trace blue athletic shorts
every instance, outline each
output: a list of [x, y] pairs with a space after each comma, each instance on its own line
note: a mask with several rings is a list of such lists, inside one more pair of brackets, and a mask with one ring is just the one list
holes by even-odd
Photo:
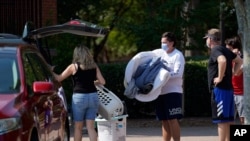
[[167, 93], [169, 94], [160, 95], [156, 100], [156, 115], [158, 120], [164, 120], [177, 119], [181, 119], [183, 117], [182, 108], [182, 94], [180, 93]]
[[211, 99], [212, 113], [212, 117], [213, 123], [218, 123], [229, 122], [234, 121], [234, 97], [233, 90], [220, 89], [220, 88], [215, 87], [212, 92]]
[[96, 120], [95, 119], [97, 115], [98, 110], [99, 102], [98, 94], [96, 93], [90, 93], [86, 94], [80, 93], [74, 93], [72, 97], [72, 105], [73, 117], [74, 121], [94, 120]]

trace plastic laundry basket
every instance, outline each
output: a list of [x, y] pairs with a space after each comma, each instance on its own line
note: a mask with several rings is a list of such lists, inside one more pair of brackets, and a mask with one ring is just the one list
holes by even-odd
[[117, 97], [114, 93], [103, 86], [99, 85], [96, 86], [99, 98], [100, 104], [98, 111], [98, 112], [101, 116], [107, 120], [109, 120], [113, 117], [118, 116], [123, 114], [124, 108], [122, 101]]

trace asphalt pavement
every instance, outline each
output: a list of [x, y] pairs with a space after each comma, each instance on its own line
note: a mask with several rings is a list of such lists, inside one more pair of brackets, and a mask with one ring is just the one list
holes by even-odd
[[[107, 122], [111, 126], [106, 126], [104, 127], [110, 131], [104, 131], [104, 129], [100, 129], [103, 130], [98, 132], [99, 136], [99, 140], [97, 141], [162, 141], [161, 130], [161, 124], [160, 122], [153, 119], [140, 119], [134, 120], [126, 119], [125, 121], [121, 121]], [[181, 129], [181, 141], [216, 141], [218, 140], [217, 129], [217, 125], [211, 123], [211, 122], [210, 118], [187, 118], [180, 121]], [[88, 135], [86, 129], [83, 129], [83, 141], [85, 141], [89, 140]], [[72, 128], [70, 141], [74, 141], [73, 138], [73, 126]], [[116, 131], [115, 126], [117, 127], [121, 127], [121, 129], [117, 130]], [[100, 124], [99, 127], [101, 127], [105, 125]], [[109, 135], [112, 134], [114, 135]]]

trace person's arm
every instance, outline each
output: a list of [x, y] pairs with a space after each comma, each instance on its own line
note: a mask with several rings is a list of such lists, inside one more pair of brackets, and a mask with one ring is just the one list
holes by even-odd
[[98, 66], [97, 65], [96, 71], [97, 75], [96, 73], [97, 80], [94, 81], [94, 82], [97, 86], [98, 84], [105, 85], [106, 82]]
[[62, 81], [71, 75], [74, 74], [74, 73], [76, 69], [75, 70], [75, 65], [74, 64], [70, 64], [60, 75], [58, 75], [54, 73], [55, 78], [60, 82]]
[[227, 63], [227, 61], [224, 55], [220, 55], [220, 57], [219, 55], [217, 59], [218, 65], [218, 77], [217, 77], [220, 81], [218, 82], [222, 81], [223, 77], [224, 77]]
[[170, 72], [171, 78], [180, 77], [182, 77], [184, 72], [185, 59], [184, 58], [182, 55], [179, 55], [176, 60], [175, 64], [174, 65], [173, 71]]
[[240, 75], [242, 73], [243, 67], [243, 62], [242, 58], [237, 55], [235, 59], [233, 60], [235, 64], [234, 63], [233, 71], [233, 75]]
[[240, 67], [240, 69], [237, 74], [234, 75], [241, 75], [243, 72], [243, 63]]
[[223, 77], [224, 77], [227, 63], [227, 61], [224, 55], [221, 55], [217, 57], [218, 67], [218, 76], [214, 78], [213, 82], [215, 86], [222, 81]]

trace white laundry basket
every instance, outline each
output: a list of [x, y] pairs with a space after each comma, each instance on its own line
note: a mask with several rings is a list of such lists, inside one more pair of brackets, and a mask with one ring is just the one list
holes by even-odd
[[97, 90], [99, 98], [100, 104], [98, 111], [98, 112], [101, 116], [107, 120], [109, 120], [113, 117], [115, 117], [123, 114], [124, 108], [122, 101], [111, 91], [104, 87], [105, 86], [100, 85], [96, 85]]

